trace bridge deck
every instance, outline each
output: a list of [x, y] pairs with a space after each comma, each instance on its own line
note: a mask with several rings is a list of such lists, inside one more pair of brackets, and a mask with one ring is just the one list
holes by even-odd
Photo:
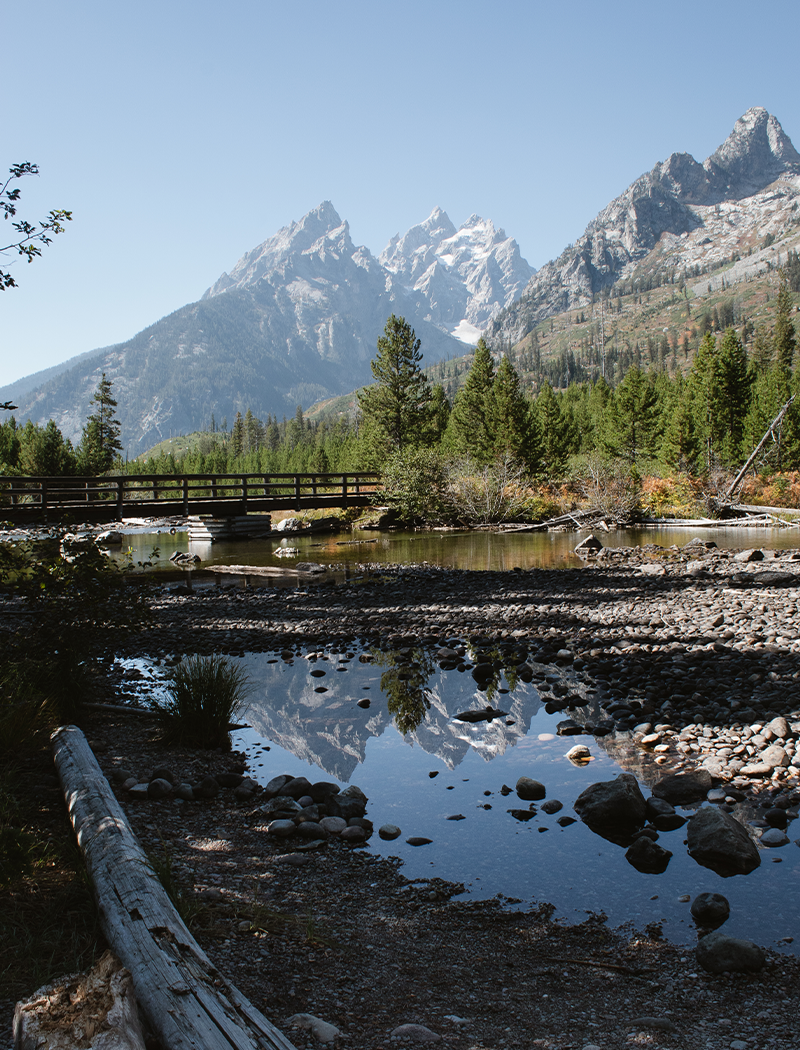
[[227, 517], [281, 510], [340, 508], [370, 506], [381, 487], [378, 474], [365, 472], [316, 474], [132, 475], [94, 477], [0, 477], [0, 518], [15, 523], [86, 521], [103, 522], [135, 517], [209, 515], [215, 517]]

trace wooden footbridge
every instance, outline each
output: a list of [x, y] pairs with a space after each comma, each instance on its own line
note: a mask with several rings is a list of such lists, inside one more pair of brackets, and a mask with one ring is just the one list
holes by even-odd
[[381, 488], [379, 474], [366, 472], [356, 473], [127, 475], [92, 477], [48, 477], [0, 476], [0, 519], [16, 524], [92, 522], [104, 522], [133, 518], [207, 515], [214, 518], [228, 518], [280, 510], [366, 507], [375, 502], [375, 495]]

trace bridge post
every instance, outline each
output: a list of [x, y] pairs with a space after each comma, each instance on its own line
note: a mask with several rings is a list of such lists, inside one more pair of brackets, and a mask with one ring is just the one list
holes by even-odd
[[245, 474], [241, 476], [242, 488], [242, 507], [243, 513], [247, 513], [248, 485], [248, 480]]
[[347, 507], [348, 503], [347, 496], [347, 474], [342, 475], [342, 498], [343, 506]]
[[117, 488], [117, 510], [118, 516], [121, 520], [123, 512], [124, 490], [124, 483], [125, 479], [121, 477], [116, 478]]
[[189, 515], [189, 488], [188, 477], [184, 475], [182, 480], [183, 496], [183, 508], [184, 514], [187, 518]]
[[47, 523], [48, 518], [47, 513], [48, 489], [46, 480], [43, 479], [40, 488], [40, 494], [42, 510], [45, 523]]
[[295, 474], [294, 480], [296, 507], [297, 511], [301, 509], [301, 483], [299, 474]]

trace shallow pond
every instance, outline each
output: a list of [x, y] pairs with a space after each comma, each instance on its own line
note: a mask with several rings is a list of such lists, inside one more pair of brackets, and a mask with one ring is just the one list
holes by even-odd
[[[533, 683], [498, 681], [494, 695], [479, 691], [469, 672], [439, 671], [428, 654], [415, 651], [411, 679], [399, 680], [395, 657], [377, 652], [375, 662], [359, 663], [360, 649], [351, 655], [328, 653], [316, 661], [259, 653], [242, 657], [254, 684], [247, 730], [235, 734], [234, 745], [247, 753], [252, 774], [265, 783], [280, 772], [358, 785], [370, 799], [367, 814], [377, 827], [390, 822], [402, 828], [402, 837], [387, 843], [374, 834], [368, 848], [403, 859], [405, 876], [463, 882], [468, 899], [501, 895], [528, 903], [550, 902], [561, 916], [578, 920], [588, 912], [605, 912], [613, 925], [662, 923], [665, 937], [690, 944], [696, 935], [687, 900], [702, 892], [720, 892], [731, 901], [732, 914], [725, 931], [792, 952], [795, 947], [780, 941], [795, 936], [799, 911], [794, 898], [800, 872], [800, 850], [794, 842], [778, 850], [761, 850], [762, 866], [750, 875], [723, 879], [687, 856], [684, 829], [661, 834], [659, 843], [674, 853], [664, 874], [643, 875], [626, 862], [624, 849], [598, 836], [579, 821], [564, 828], [557, 823], [588, 784], [616, 776], [622, 767], [608, 754], [612, 747], [628, 771], [637, 774], [644, 790], [658, 776], [657, 767], [645, 769], [635, 743], [618, 734], [604, 739], [557, 737], [555, 724], [565, 716], [544, 711], [546, 674], [556, 678], [555, 668], [541, 668]], [[159, 546], [162, 566], [173, 552], [190, 550], [202, 557], [202, 564], [291, 567], [295, 560], [320, 562], [339, 578], [360, 573], [362, 564], [426, 563], [481, 570], [578, 565], [573, 549], [586, 532], [568, 533], [394, 532], [289, 537], [286, 542], [299, 548], [298, 559], [277, 557], [275, 539], [189, 546], [186, 532], [129, 535], [134, 561]], [[786, 548], [800, 545], [798, 529], [652, 528], [602, 533], [605, 546], [682, 545], [697, 535], [728, 548]], [[528, 810], [528, 804], [501, 790], [525, 774], [545, 783], [548, 798], [561, 800], [564, 809], [549, 817], [540, 809], [527, 821], [508, 812]], [[454, 719], [457, 713], [489, 703], [509, 713], [507, 718], [473, 724]], [[589, 744], [593, 761], [578, 767], [564, 757], [577, 740]], [[414, 847], [405, 842], [411, 835], [431, 838], [432, 844]], [[251, 583], [279, 584], [281, 580], [252, 577]], [[283, 582], [292, 587], [304, 584], [293, 577]]]
[[[581, 564], [573, 549], [590, 531], [568, 532], [417, 531], [355, 532], [328, 534], [291, 534], [283, 541], [276, 539], [190, 544], [187, 533], [180, 531], [171, 534], [168, 530], [160, 533], [135, 532], [126, 536], [125, 546], [130, 549], [134, 561], [145, 560], [155, 546], [160, 549], [159, 566], [170, 567], [169, 558], [173, 553], [191, 551], [201, 558], [200, 568], [210, 565], [243, 565], [290, 568], [297, 562], [316, 561], [344, 574], [356, 572], [363, 563], [396, 564], [428, 564], [478, 570], [508, 570], [514, 568], [577, 566]], [[609, 547], [640, 545], [654, 543], [664, 546], [683, 545], [696, 536], [714, 541], [722, 548], [759, 548], [780, 549], [800, 546], [800, 528], [707, 528], [674, 527], [618, 530], [598, 533], [602, 543]], [[299, 549], [297, 557], [279, 557], [275, 553], [282, 543]]]
[[[537, 666], [533, 682], [525, 683], [498, 673], [488, 691], [479, 689], [469, 671], [441, 671], [423, 650], [403, 650], [398, 654], [353, 649], [346, 653], [318, 653], [317, 659], [307, 659], [308, 649], [288, 658], [273, 654], [249, 654], [242, 658], [254, 686], [246, 719], [250, 728], [234, 733], [234, 746], [248, 754], [249, 773], [264, 784], [280, 773], [358, 785], [369, 798], [367, 813], [376, 830], [367, 848], [404, 861], [403, 873], [410, 879], [440, 878], [465, 884], [465, 900], [502, 896], [528, 904], [549, 902], [560, 916], [579, 921], [589, 912], [604, 912], [613, 926], [629, 921], [639, 928], [658, 922], [669, 939], [689, 944], [697, 937], [688, 902], [701, 892], [720, 892], [730, 900], [732, 913], [725, 931], [786, 951], [798, 925], [795, 889], [800, 871], [800, 850], [794, 842], [780, 849], [761, 850], [762, 866], [749, 875], [724, 879], [696, 863], [685, 851], [685, 828], [660, 834], [659, 843], [674, 854], [661, 875], [641, 874], [626, 861], [625, 849], [597, 835], [579, 821], [562, 828], [558, 817], [574, 816], [572, 805], [582, 790], [594, 781], [613, 779], [621, 768], [608, 752], [622, 753], [626, 770], [637, 775], [644, 791], [661, 773], [623, 733], [601, 739], [556, 736], [556, 725], [566, 714], [548, 714], [543, 704], [557, 691], [583, 691], [554, 667]], [[541, 805], [520, 801], [513, 789], [520, 775], [535, 778], [547, 787], [547, 799], [563, 802], [562, 811], [547, 816]], [[464, 711], [483, 709], [489, 702], [506, 716], [472, 724], [453, 717]], [[564, 756], [578, 742], [588, 744], [593, 758], [587, 765], [575, 765]], [[376, 831], [384, 823], [396, 824], [403, 832], [397, 840], [382, 842]], [[589, 696], [570, 715], [580, 720], [598, 714]], [[405, 840], [415, 835], [430, 839], [430, 844], [412, 847]]]

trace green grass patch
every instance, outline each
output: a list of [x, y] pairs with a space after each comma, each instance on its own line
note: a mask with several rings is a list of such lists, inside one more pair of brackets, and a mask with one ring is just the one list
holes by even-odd
[[166, 743], [207, 749], [230, 748], [230, 726], [244, 713], [249, 685], [246, 671], [225, 657], [217, 655], [205, 656], [195, 655], [184, 660], [168, 673], [167, 698], [153, 698], [151, 705], [160, 725], [162, 739]]

